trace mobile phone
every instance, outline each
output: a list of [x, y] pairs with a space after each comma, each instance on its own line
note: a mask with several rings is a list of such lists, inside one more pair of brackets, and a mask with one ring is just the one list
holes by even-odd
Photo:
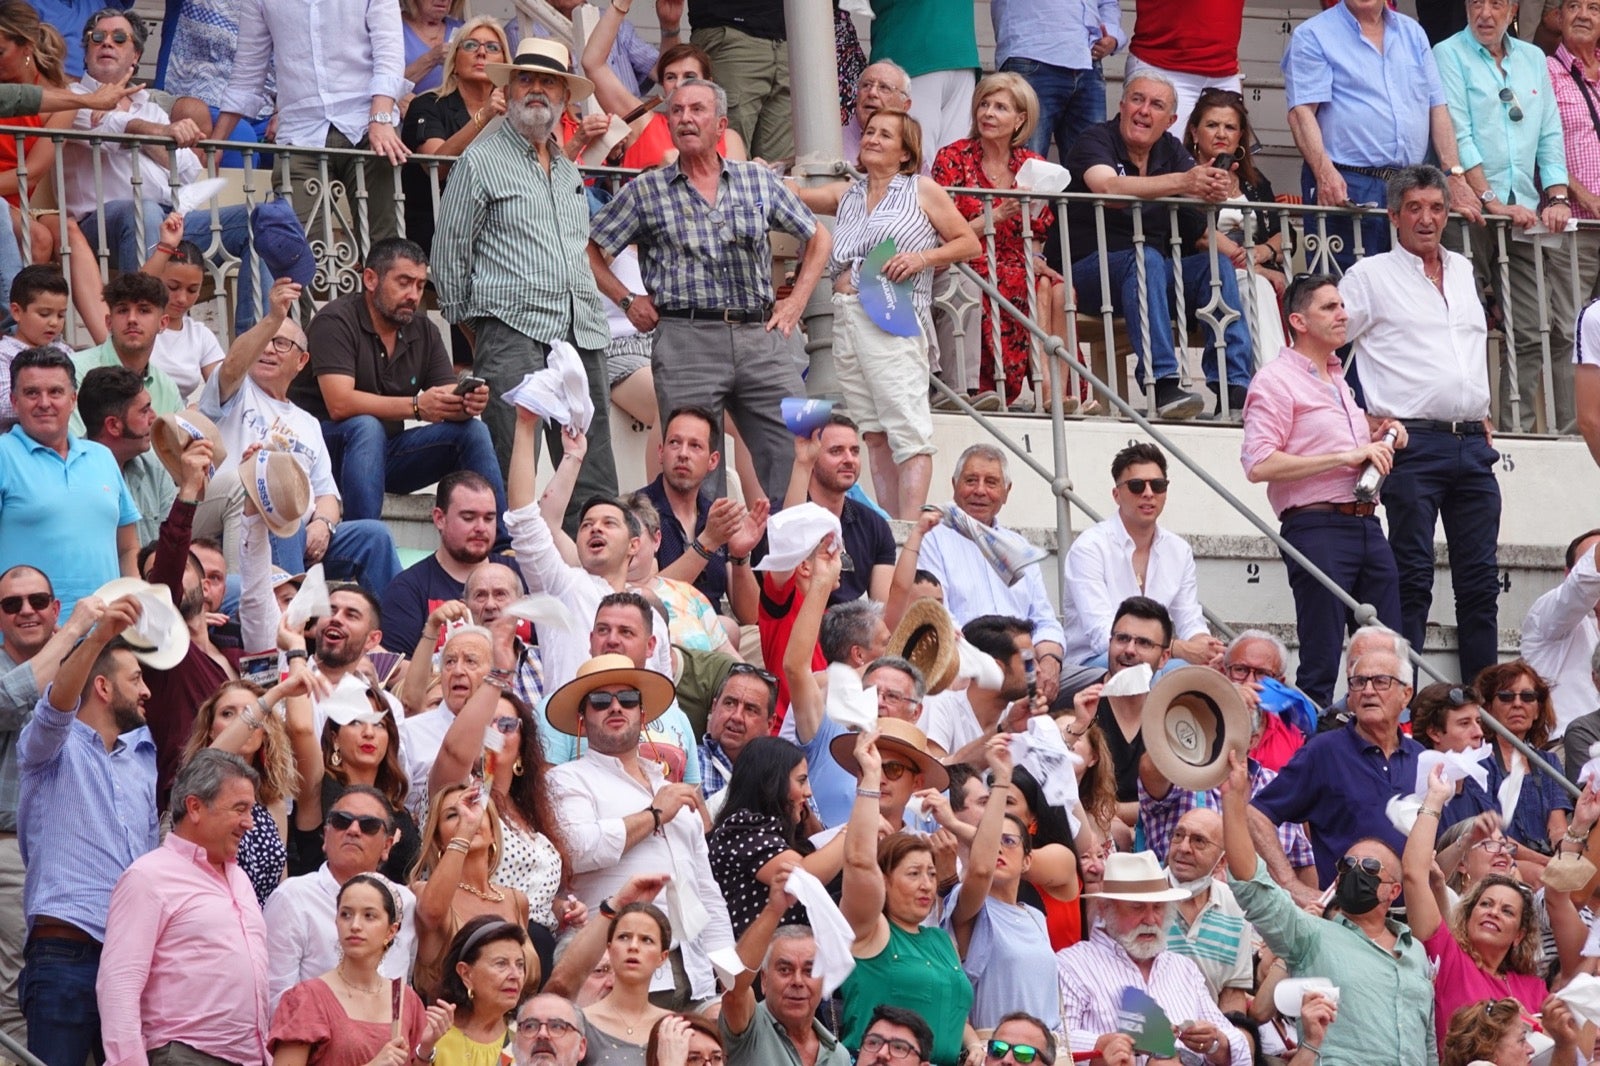
[[460, 379], [454, 391], [456, 396], [462, 396], [488, 384], [484, 378], [467, 375]]

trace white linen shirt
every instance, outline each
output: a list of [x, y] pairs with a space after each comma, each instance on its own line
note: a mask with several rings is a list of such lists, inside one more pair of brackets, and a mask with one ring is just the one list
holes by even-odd
[[1398, 246], [1389, 252], [1365, 257], [1347, 271], [1338, 286], [1348, 313], [1348, 330], [1368, 414], [1381, 417], [1454, 421], [1480, 420], [1489, 414], [1490, 392], [1486, 360], [1487, 324], [1469, 259], [1442, 248], [1444, 294], [1425, 277], [1422, 259]]
[[[269, 1008], [275, 1011], [281, 997], [293, 985], [328, 972], [336, 966], [342, 954], [336, 927], [337, 896], [341, 887], [324, 863], [314, 872], [284, 880], [269, 896], [263, 912], [267, 926]], [[379, 974], [386, 979], [409, 978], [417, 951], [414, 919], [416, 898], [408, 887], [391, 883], [402, 905], [401, 927], [392, 946], [380, 961]]]
[[[80, 221], [104, 202], [135, 199], [132, 179], [134, 151], [126, 145], [102, 144], [96, 151], [87, 141], [67, 140], [62, 147], [65, 182], [64, 206], [71, 217]], [[76, 111], [72, 129], [109, 134], [124, 134], [129, 121], [138, 120], [167, 125], [171, 116], [153, 100], [147, 90], [141, 90], [129, 97], [129, 109], [106, 111], [97, 125], [93, 120], [96, 113], [84, 108]], [[149, 152], [139, 153], [141, 185], [137, 195], [140, 200], [168, 204], [172, 201], [171, 172]], [[200, 176], [201, 162], [191, 149], [177, 149], [177, 171], [180, 184], [188, 184]], [[85, 95], [101, 87], [101, 83], [86, 74], [68, 87], [76, 94]], [[101, 159], [98, 189], [93, 156], [97, 150]], [[146, 242], [154, 244], [156, 233], [145, 233]]]
[[[1029, 566], [1016, 586], [1007, 586], [973, 541], [951, 528], [941, 525], [928, 532], [921, 542], [920, 565], [938, 577], [944, 589], [945, 605], [959, 626], [977, 617], [994, 614], [1023, 618], [1034, 624], [1032, 638], [1035, 645], [1048, 640], [1065, 645], [1062, 627], [1054, 612], [1039, 566]], [[1020, 535], [997, 524], [992, 527], [1000, 538], [1022, 542]]]
[[984, 735], [984, 729], [977, 719], [967, 696], [967, 689], [946, 691], [929, 695], [924, 699], [917, 725], [929, 740], [941, 746], [947, 754], [951, 754]]
[[1062, 656], [1067, 664], [1082, 663], [1108, 652], [1110, 632], [1117, 607], [1128, 597], [1144, 596], [1163, 604], [1171, 615], [1175, 636], [1183, 640], [1209, 631], [1198, 598], [1194, 555], [1186, 540], [1157, 526], [1146, 567], [1145, 586], [1141, 589], [1133, 564], [1135, 545], [1119, 514], [1114, 514], [1080, 533], [1069, 548], [1065, 561], [1066, 581], [1073, 594], [1064, 604], [1065, 631], [1070, 635]]
[[1591, 654], [1600, 642], [1600, 628], [1595, 615], [1596, 604], [1600, 602], [1600, 572], [1596, 572], [1593, 550], [1581, 553], [1560, 585], [1537, 598], [1522, 622], [1521, 652], [1524, 659], [1549, 683], [1556, 717], [1555, 737], [1561, 735], [1572, 720], [1600, 707], [1600, 696], [1590, 671]]
[[[567, 841], [573, 892], [596, 914], [600, 902], [622, 887], [635, 874], [673, 873], [680, 893], [696, 897], [710, 918], [700, 937], [679, 944], [695, 1001], [716, 995], [716, 980], [708, 957], [711, 952], [735, 945], [724, 897], [711, 870], [703, 825], [696, 811], [686, 806], [656, 834], [651, 834], [631, 848], [626, 847], [625, 817], [649, 808], [665, 780], [658, 766], [643, 758], [638, 764], [649, 782], [648, 788], [627, 772], [619, 759], [590, 750], [578, 759], [553, 768], [548, 778]], [[665, 891], [656, 902], [666, 910]]]
[[398, 723], [402, 741], [403, 766], [410, 782], [410, 790], [406, 803], [407, 808], [420, 823], [425, 820], [430, 796], [429, 775], [441, 749], [443, 741], [457, 715], [442, 703], [431, 710], [399, 719]]
[[374, 96], [386, 96], [398, 101], [411, 87], [405, 77], [404, 45], [400, 5], [389, 0], [244, 0], [238, 6], [238, 50], [220, 110], [247, 116], [259, 115], [267, 101], [264, 94], [269, 65], [275, 70], [278, 99], [278, 144], [325, 147], [330, 126], [338, 129], [354, 145], [366, 139]]

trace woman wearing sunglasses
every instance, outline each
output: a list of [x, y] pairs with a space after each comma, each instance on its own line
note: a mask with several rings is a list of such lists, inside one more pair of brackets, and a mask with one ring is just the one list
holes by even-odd
[[396, 895], [385, 882], [372, 874], [357, 874], [344, 883], [336, 898], [336, 925], [341, 957], [333, 970], [295, 985], [284, 993], [273, 1016], [268, 1045], [274, 1066], [406, 1066], [414, 1055], [422, 1062], [433, 1057], [434, 1046], [450, 1026], [455, 1008], [442, 1002], [425, 1009], [422, 1000], [408, 987], [403, 988], [398, 1023], [395, 1027], [393, 986], [378, 970], [400, 931], [402, 915]]
[[[1493, 739], [1493, 760], [1488, 791], [1496, 795], [1514, 770], [1522, 770], [1524, 777], [1505, 833], [1543, 856], [1553, 855], [1553, 845], [1566, 832], [1573, 805], [1571, 798], [1551, 777], [1528, 765], [1525, 757], [1497, 732]], [[1559, 771], [1562, 764], [1556, 756], [1542, 751], [1556, 725], [1549, 686], [1525, 660], [1519, 658], [1485, 668], [1476, 679], [1477, 698], [1490, 715], [1513, 735], [1541, 753], [1540, 757]]]
[[[839, 1039], [849, 1048], [859, 1049], [874, 1008], [882, 1004], [914, 1009], [929, 1023], [935, 1038], [929, 1061], [937, 1066], [956, 1066], [974, 993], [948, 932], [923, 926], [935, 906], [938, 880], [929, 838], [897, 831], [880, 840], [880, 801], [888, 760], [879, 750], [879, 733], [875, 731], [856, 734], [852, 754], [858, 773], [856, 797], [845, 832], [845, 862], [841, 911], [856, 937], [850, 949], [857, 963], [839, 990], [843, 1000]], [[895, 762], [903, 758], [901, 745], [886, 746]]]
[[[1512, 997], [1533, 1014], [1548, 997], [1548, 988], [1539, 973], [1539, 938], [1538, 907], [1533, 892], [1515, 878], [1492, 873], [1480, 879], [1453, 910], [1449, 908], [1444, 886], [1431, 881], [1440, 811], [1454, 794], [1454, 785], [1445, 778], [1443, 767], [1435, 767], [1401, 861], [1408, 924], [1437, 970], [1435, 978], [1435, 1025], [1442, 1050], [1449, 1018], [1460, 1006], [1486, 999]], [[1545, 892], [1544, 902], [1557, 947], [1562, 982], [1576, 972], [1587, 931], [1567, 893]], [[1586, 791], [1579, 817], [1589, 826], [1600, 816], [1600, 795]]]
[[[440, 989], [441, 967], [452, 937], [472, 919], [487, 915], [516, 925], [525, 932], [529, 921], [529, 899], [519, 890], [494, 880], [504, 845], [500, 820], [495, 806], [480, 784], [455, 784], [434, 794], [424, 832], [425, 845], [410, 886], [418, 898], [415, 919], [418, 947], [413, 983], [428, 996]], [[539, 985], [540, 959], [524, 936], [524, 972], [529, 992]]]
[[1056, 962], [1043, 912], [1018, 902], [1018, 891], [1025, 877], [1053, 898], [1075, 900], [1078, 894], [1077, 862], [1071, 851], [1055, 845], [1035, 856], [1024, 821], [1006, 810], [1013, 772], [1009, 735], [991, 737], [983, 752], [991, 773], [990, 794], [974, 835], [962, 884], [945, 911], [944, 926], [951, 934], [974, 990], [969, 1023], [979, 1030], [995, 1028], [1008, 1013], [1022, 1009], [1042, 1019], [1052, 1031], [1060, 1026], [1060, 993], [1050, 982], [1038, 980], [1038, 975], [1050, 973]]

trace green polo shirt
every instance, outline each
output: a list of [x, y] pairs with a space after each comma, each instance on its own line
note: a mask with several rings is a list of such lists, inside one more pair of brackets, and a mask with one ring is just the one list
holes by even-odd
[[[727, 1066], [802, 1066], [799, 1056], [790, 1038], [764, 1003], [758, 1003], [749, 1025], [743, 1033], [734, 1034], [729, 1031], [725, 1016], [718, 1021], [727, 1049]], [[813, 1018], [812, 1025], [820, 1043], [816, 1066], [851, 1066], [851, 1056], [835, 1036]]]
[[158, 538], [160, 526], [171, 510], [177, 496], [177, 486], [172, 477], [151, 449], [132, 459], [121, 467], [124, 480], [141, 516], [138, 522], [139, 542], [147, 545]]
[[[157, 415], [176, 413], [185, 407], [179, 389], [167, 374], [149, 362], [143, 376], [146, 389], [150, 394], [154, 410]], [[100, 345], [78, 352], [73, 359], [80, 388], [86, 374], [91, 370], [102, 367], [114, 367], [123, 365], [109, 339]], [[86, 436], [85, 427], [79, 412], [74, 409], [69, 430], [75, 436]]]

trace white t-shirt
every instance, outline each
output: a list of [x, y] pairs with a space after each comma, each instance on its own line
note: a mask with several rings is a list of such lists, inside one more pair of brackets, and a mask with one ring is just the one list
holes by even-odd
[[186, 315], [179, 330], [163, 329], [158, 335], [151, 356], [151, 361], [171, 378], [185, 400], [191, 399], [203, 383], [203, 369], [222, 363], [225, 354], [216, 336], [211, 330]]
[[1600, 299], [1589, 303], [1581, 312], [1578, 324], [1578, 333], [1575, 344], [1574, 363], [1578, 365], [1600, 366]]
[[953, 753], [983, 735], [983, 730], [974, 714], [964, 689], [959, 691], [948, 690], [926, 697], [917, 724], [931, 742], [939, 744], [947, 754]]
[[247, 374], [235, 394], [225, 405], [220, 402], [220, 376], [214, 374], [203, 389], [199, 402], [200, 411], [217, 423], [228, 456], [219, 467], [219, 474], [235, 470], [239, 459], [248, 445], [259, 442], [269, 449], [294, 454], [308, 474], [314, 497], [340, 496], [332, 475], [327, 448], [317, 418], [287, 400], [277, 400], [266, 393]]

